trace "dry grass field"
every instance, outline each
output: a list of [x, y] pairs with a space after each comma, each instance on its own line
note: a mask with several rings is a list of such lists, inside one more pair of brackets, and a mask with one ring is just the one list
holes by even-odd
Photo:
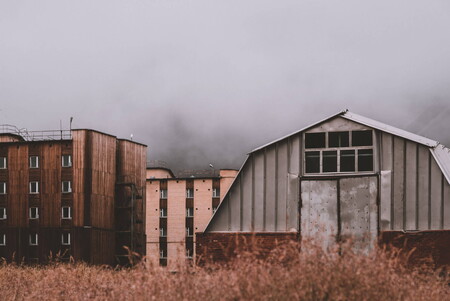
[[43, 267], [32, 267], [3, 264], [0, 268], [0, 280], [2, 300], [203, 300], [374, 300], [450, 300], [449, 279], [443, 276], [442, 272], [423, 269], [406, 269], [398, 256], [388, 255], [378, 250], [368, 256], [355, 254], [348, 250], [338, 255], [334, 253], [324, 253], [319, 248], [311, 247], [306, 251], [299, 252], [299, 246], [293, 243], [274, 250], [269, 258], [264, 260], [258, 259], [258, 252], [242, 255], [228, 265], [208, 265], [204, 267], [179, 266], [175, 269], [170, 269], [141, 264], [131, 269], [115, 269], [104, 267], [88, 266], [84, 264], [68, 264], [56, 263]]

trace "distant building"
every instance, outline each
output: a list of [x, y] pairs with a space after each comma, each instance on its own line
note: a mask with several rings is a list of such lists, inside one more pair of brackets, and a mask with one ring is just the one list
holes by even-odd
[[219, 205], [220, 201], [223, 197], [237, 174], [237, 170], [225, 170], [187, 171], [175, 176], [170, 169], [162, 167], [152, 167], [147, 169], [147, 210], [146, 214], [147, 258], [155, 263], [159, 263], [164, 266], [195, 258], [195, 232], [203, 231], [206, 225]]
[[50, 254], [56, 255], [59, 251], [64, 259], [72, 258], [94, 264], [127, 264], [129, 255], [123, 246], [127, 246], [135, 252], [145, 255], [145, 183], [146, 145], [122, 139], [93, 130], [80, 129], [69, 131], [57, 131], [35, 132], [20, 131], [10, 126], [0, 126], [0, 256], [8, 260], [25, 261], [29, 263], [43, 263], [47, 261]]
[[256, 149], [251, 152], [204, 233], [197, 233], [197, 253], [204, 257], [211, 257], [216, 260], [225, 260], [224, 246], [237, 237], [247, 237], [254, 234], [269, 249], [278, 242], [288, 239], [316, 239], [326, 248], [337, 242], [352, 238], [356, 248], [366, 251], [370, 250], [379, 238], [387, 243], [395, 237], [407, 244], [407, 238], [416, 243], [409, 248], [428, 248], [436, 262], [450, 263], [450, 198], [450, 150], [437, 142], [349, 112], [344, 111]]

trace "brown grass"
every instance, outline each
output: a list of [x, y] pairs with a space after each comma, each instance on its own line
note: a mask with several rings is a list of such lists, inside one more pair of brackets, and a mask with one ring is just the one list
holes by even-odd
[[143, 264], [131, 269], [116, 270], [104, 267], [88, 266], [84, 264], [65, 264], [57, 263], [42, 267], [31, 267], [6, 264], [0, 267], [1, 300], [190, 300], [384, 300], [450, 300], [450, 290], [448, 286], [448, 279], [436, 272], [422, 269], [418, 270], [406, 269], [396, 256], [387, 255], [379, 250], [367, 256], [354, 254], [348, 248], [340, 255], [322, 252], [320, 248], [310, 246], [307, 251], [299, 252], [299, 246], [294, 243], [274, 250], [268, 260], [257, 259], [256, 253], [242, 255], [228, 265], [210, 265], [203, 267], [178, 266], [175, 273], [171, 269]]

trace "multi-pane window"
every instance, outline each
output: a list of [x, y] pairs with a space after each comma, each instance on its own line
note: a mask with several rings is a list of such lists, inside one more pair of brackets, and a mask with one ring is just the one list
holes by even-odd
[[62, 155], [62, 167], [70, 167], [72, 166], [72, 162], [71, 155]]
[[6, 208], [2, 207], [0, 207], [0, 220], [5, 220], [7, 217], [7, 213]]
[[213, 207], [212, 213], [214, 214], [217, 210], [218, 207]]
[[39, 157], [37, 156], [30, 156], [29, 159], [29, 167], [32, 168], [38, 168], [39, 166]]
[[71, 207], [67, 206], [63, 206], [62, 209], [62, 219], [70, 219], [72, 218], [71, 211]]
[[194, 211], [192, 207], [188, 208], [186, 208], [186, 216], [189, 217], [193, 217], [194, 215]]
[[193, 235], [192, 231], [190, 227], [186, 227], [186, 236], [189, 237], [193, 236]]
[[167, 189], [161, 189], [160, 192], [160, 198], [163, 199], [167, 199]]
[[39, 192], [39, 182], [35, 181], [31, 181], [29, 184], [29, 193], [32, 194], [38, 194]]
[[164, 249], [160, 249], [160, 258], [163, 258], [161, 259], [166, 258], [166, 253]]
[[0, 169], [6, 169], [7, 167], [7, 158], [5, 157], [0, 157]]
[[62, 181], [62, 193], [68, 193], [72, 192], [71, 181]]
[[212, 197], [220, 197], [220, 189], [218, 188], [213, 188], [212, 193]]
[[191, 249], [186, 249], [186, 257], [189, 258], [193, 258], [193, 250]]
[[305, 133], [305, 151], [304, 158], [306, 174], [321, 173], [354, 172], [366, 172], [374, 170], [373, 157], [373, 130], [359, 130], [357, 131], [323, 132], [321, 133]]
[[69, 232], [65, 232], [63, 233], [62, 234], [62, 239], [61, 241], [62, 245], [70, 245], [71, 243], [71, 236]]
[[167, 236], [167, 232], [165, 228], [163, 227], [161, 227], [160, 230], [160, 237], [166, 237]]
[[34, 233], [29, 235], [29, 245], [32, 246], [37, 246], [38, 244], [38, 234], [36, 233]]
[[30, 207], [29, 210], [29, 218], [32, 219], [38, 219], [39, 217], [39, 212], [38, 207]]
[[191, 188], [187, 188], [186, 191], [186, 198], [193, 198], [194, 196], [194, 190]]
[[167, 217], [167, 209], [165, 208], [161, 208], [160, 211], [160, 217], [164, 217], [163, 218]]
[[0, 194], [5, 194], [7, 193], [6, 182], [0, 182]]
[[6, 244], [6, 234], [0, 234], [0, 246], [5, 246]]

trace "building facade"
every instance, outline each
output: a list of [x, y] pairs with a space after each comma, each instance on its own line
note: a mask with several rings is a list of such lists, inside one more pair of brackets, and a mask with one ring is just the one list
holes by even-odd
[[220, 170], [218, 174], [213, 171], [197, 172], [175, 177], [171, 170], [166, 168], [147, 168], [147, 214], [146, 218], [147, 252], [147, 258], [154, 263], [166, 266], [172, 266], [187, 259], [192, 261], [195, 257], [195, 245], [196, 241], [195, 232], [203, 231], [219, 204], [237, 174], [237, 170]]
[[81, 129], [69, 131], [21, 132], [10, 127], [4, 128], [0, 135], [0, 256], [9, 261], [24, 261], [30, 263], [45, 263], [51, 254], [55, 255], [59, 253], [62, 259], [72, 258], [94, 264], [126, 264], [128, 260], [128, 251], [122, 247], [127, 246], [137, 253], [145, 254], [145, 178], [146, 146], [132, 141], [120, 139], [97, 131]]
[[[450, 230], [450, 150], [437, 142], [349, 112], [344, 111], [278, 140], [256, 149], [251, 152], [214, 216], [203, 233], [197, 235], [197, 253], [205, 257], [210, 256], [218, 260], [225, 258], [220, 246], [233, 237], [256, 233], [259, 239], [275, 241], [291, 238], [317, 240], [325, 249], [339, 241], [352, 239], [357, 249], [367, 252], [372, 248], [380, 236], [392, 237], [392, 233], [409, 233], [426, 237], [425, 232], [437, 232], [433, 236], [438, 237], [441, 232]], [[436, 251], [432, 254], [450, 254], [450, 245], [447, 240], [447, 250]]]

